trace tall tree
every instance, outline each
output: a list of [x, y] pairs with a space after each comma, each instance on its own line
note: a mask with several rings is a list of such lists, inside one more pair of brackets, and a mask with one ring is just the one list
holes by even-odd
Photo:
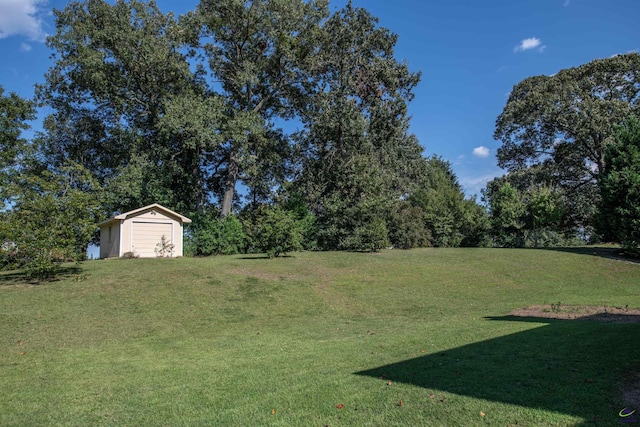
[[[47, 40], [47, 44], [54, 52], [54, 64], [46, 74], [46, 83], [38, 87], [38, 95], [41, 102], [52, 107], [54, 112], [45, 122], [46, 133], [43, 139], [43, 151], [53, 164], [63, 164], [67, 159], [83, 164], [115, 195], [111, 210], [124, 210], [140, 204], [161, 201], [173, 207], [190, 211], [207, 200], [205, 183], [207, 170], [202, 161], [218, 142], [211, 131], [206, 138], [185, 135], [185, 130], [175, 131], [177, 123], [184, 122], [185, 114], [194, 118], [195, 126], [214, 128], [218, 123], [219, 105], [210, 99], [197, 73], [191, 72], [188, 60], [188, 47], [197, 43], [197, 33], [170, 14], [163, 14], [154, 2], [117, 0], [113, 5], [104, 0], [71, 1], [63, 10], [55, 10], [57, 32]], [[127, 178], [140, 173], [142, 179], [131, 181]], [[120, 197], [122, 192], [128, 192], [130, 197]]]
[[386, 218], [394, 200], [399, 200], [408, 190], [409, 181], [417, 168], [412, 167], [421, 159], [422, 149], [415, 138], [408, 133], [407, 102], [413, 98], [412, 90], [419, 81], [419, 74], [410, 72], [407, 65], [396, 60], [393, 54], [397, 36], [384, 28], [378, 27], [376, 19], [363, 9], [353, 7], [349, 1], [345, 8], [334, 13], [322, 27], [312, 61], [307, 63], [314, 78], [313, 88], [301, 116], [306, 129], [299, 137], [303, 161], [299, 184], [318, 219], [320, 246], [327, 249], [356, 249], [374, 246], [369, 244], [372, 239], [381, 242], [377, 236], [386, 232], [380, 220]]
[[27, 146], [27, 140], [21, 137], [23, 131], [29, 129], [28, 121], [35, 119], [35, 110], [32, 102], [22, 98], [15, 93], [11, 93], [7, 96], [4, 95], [4, 88], [0, 85], [0, 210], [2, 210], [4, 201], [10, 195], [6, 192], [8, 189], [10, 176], [12, 171], [17, 165]]
[[412, 205], [420, 208], [423, 214], [422, 221], [429, 231], [431, 236], [431, 245], [441, 247], [476, 246], [484, 244], [487, 225], [486, 213], [476, 202], [474, 198], [467, 199], [453, 171], [450, 163], [439, 157], [434, 156], [425, 160], [425, 172], [416, 189], [410, 196], [408, 200]]
[[[506, 105], [497, 120], [494, 137], [503, 144], [498, 151], [498, 164], [512, 173], [531, 170], [530, 178], [536, 179], [536, 183], [562, 187], [579, 199], [585, 201], [591, 199], [591, 208], [580, 205], [570, 212], [579, 222], [585, 211], [592, 211], [597, 202], [597, 183], [606, 165], [605, 148], [613, 140], [614, 126], [639, 108], [640, 96], [640, 54], [631, 53], [593, 61], [579, 67], [562, 70], [552, 76], [538, 76], [525, 79], [513, 88]], [[582, 218], [589, 223], [593, 218]], [[576, 223], [576, 227], [589, 225]]]
[[274, 126], [275, 121], [294, 117], [296, 105], [304, 104], [303, 96], [307, 90], [309, 77], [303, 66], [315, 49], [313, 43], [321, 21], [328, 13], [327, 0], [202, 0], [197, 10], [197, 17], [203, 24], [203, 37], [211, 41], [204, 45], [212, 77], [225, 100], [226, 124], [222, 132], [223, 142], [222, 146], [221, 185], [224, 191], [221, 214], [226, 217], [231, 211], [238, 181], [244, 181], [255, 198], [264, 197], [270, 186], [281, 185], [287, 173], [286, 166], [290, 156], [289, 141], [286, 135]]
[[606, 164], [601, 181], [602, 199], [600, 207], [599, 220], [600, 232], [606, 237], [622, 243], [625, 249], [637, 252], [640, 247], [640, 118], [631, 115], [615, 132], [615, 142], [608, 146], [605, 153]]
[[58, 271], [61, 262], [70, 259], [83, 259], [89, 242], [94, 232], [100, 199], [100, 190], [84, 168], [75, 164], [69, 164], [59, 167], [45, 164], [32, 141], [22, 138], [21, 132], [29, 128], [27, 121], [35, 118], [34, 104], [12, 93], [8, 96], [3, 96], [3, 88], [0, 87], [0, 242], [3, 255], [7, 252], [12, 253], [10, 263], [6, 265], [6, 259], [0, 260], [0, 267], [25, 268], [28, 275], [41, 278], [53, 275]]

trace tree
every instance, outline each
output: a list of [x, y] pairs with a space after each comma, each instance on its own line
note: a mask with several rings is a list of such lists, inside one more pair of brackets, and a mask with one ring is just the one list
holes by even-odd
[[223, 142], [221, 149], [220, 186], [224, 193], [221, 212], [223, 217], [231, 213], [237, 183], [240, 179], [249, 185], [255, 203], [263, 200], [272, 186], [281, 185], [287, 173], [287, 162], [290, 158], [288, 137], [271, 123], [276, 119], [293, 118], [297, 106], [303, 105], [309, 77], [303, 66], [314, 49], [313, 43], [321, 21], [328, 13], [327, 2], [323, 0], [292, 0], [288, 1], [270, 0], [201, 0], [196, 16], [203, 24], [203, 37], [212, 40], [203, 46], [206, 53], [211, 74], [225, 100], [226, 123], [222, 132]]
[[248, 233], [252, 241], [253, 248], [258, 251], [266, 254], [270, 259], [291, 252], [302, 250], [303, 231], [301, 222], [297, 221], [293, 212], [284, 210], [278, 206], [261, 205], [261, 206], [249, 213], [250, 221], [247, 225]]
[[532, 177], [537, 177], [536, 184], [563, 188], [578, 200], [590, 201], [591, 207], [567, 205], [568, 211], [567, 215], [585, 223], [575, 223], [574, 227], [586, 227], [592, 222], [592, 218], [584, 216], [585, 211], [596, 212], [593, 208], [597, 203], [597, 184], [606, 165], [605, 147], [612, 142], [615, 126], [637, 109], [640, 98], [640, 54], [631, 53], [593, 61], [579, 67], [562, 70], [552, 76], [538, 76], [527, 78], [514, 87], [503, 111], [497, 120], [494, 138], [501, 141], [503, 145], [498, 149], [498, 164], [512, 173], [533, 169]]
[[600, 230], [604, 236], [613, 238], [622, 243], [624, 249], [637, 253], [640, 243], [640, 119], [636, 116], [631, 116], [616, 129], [614, 136], [614, 142], [607, 147], [605, 153], [605, 167], [602, 173], [601, 186], [602, 200], [600, 206], [599, 220]]
[[489, 193], [491, 226], [495, 244], [502, 247], [520, 247], [524, 246], [524, 235], [523, 231], [524, 225], [523, 217], [525, 212], [525, 206], [521, 196], [517, 190], [507, 181], [495, 190]]
[[11, 93], [7, 96], [4, 95], [4, 88], [0, 85], [0, 208], [3, 208], [4, 202], [9, 195], [5, 192], [8, 188], [10, 175], [12, 173], [27, 149], [27, 141], [21, 137], [21, 133], [29, 128], [27, 121], [35, 119], [35, 110], [32, 102], [21, 98], [16, 93]]
[[424, 161], [424, 172], [415, 191], [410, 195], [408, 200], [412, 205], [420, 208], [423, 213], [423, 221], [431, 236], [430, 245], [441, 247], [474, 246], [482, 245], [485, 240], [483, 236], [487, 232], [486, 213], [473, 199], [466, 199], [463, 191], [449, 163], [439, 157], [434, 156]]
[[12, 176], [11, 191], [11, 209], [3, 213], [3, 219], [0, 234], [3, 243], [9, 243], [16, 253], [13, 267], [23, 268], [29, 276], [39, 279], [55, 276], [60, 270], [61, 263], [68, 261], [77, 261], [85, 259], [87, 247], [95, 232], [97, 221], [102, 213], [100, 209], [100, 188], [85, 168], [76, 164], [69, 164], [51, 171], [32, 160], [21, 164], [21, 171]]
[[55, 10], [56, 33], [47, 39], [47, 44], [54, 52], [54, 64], [45, 75], [46, 83], [37, 88], [38, 100], [54, 109], [46, 121], [41, 150], [51, 165], [58, 166], [69, 160], [84, 165], [115, 197], [107, 203], [107, 211], [122, 211], [153, 202], [160, 202], [187, 212], [195, 210], [207, 202], [208, 157], [219, 142], [214, 129], [219, 126], [221, 103], [207, 92], [199, 72], [192, 72], [188, 61], [191, 52], [188, 47], [198, 43], [197, 32], [171, 14], [163, 14], [154, 2], [117, 0], [113, 6], [104, 0], [71, 1], [63, 10]]
[[416, 139], [408, 133], [407, 103], [413, 96], [411, 92], [419, 80], [419, 74], [410, 72], [406, 64], [399, 62], [392, 56], [397, 37], [388, 30], [377, 26], [377, 20], [364, 9], [355, 8], [349, 2], [343, 9], [335, 12], [324, 24], [317, 37], [317, 44], [307, 65], [313, 80], [306, 105], [301, 110], [301, 119], [306, 128], [297, 137], [302, 160], [296, 183], [306, 196], [307, 202], [317, 219], [319, 247], [323, 249], [371, 249], [371, 237], [387, 229], [380, 221], [388, 218], [394, 204], [407, 192], [422, 150]]
[[195, 215], [187, 236], [187, 244], [194, 255], [200, 256], [219, 255], [230, 255], [239, 253], [243, 251], [245, 247], [246, 239], [242, 224], [236, 216], [231, 215], [221, 218], [214, 211]]

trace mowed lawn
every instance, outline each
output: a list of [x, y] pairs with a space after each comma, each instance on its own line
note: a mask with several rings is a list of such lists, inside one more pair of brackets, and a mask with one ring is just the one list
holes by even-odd
[[517, 308], [545, 304], [640, 307], [640, 265], [595, 255], [591, 250], [425, 249], [378, 253], [303, 253], [272, 260], [256, 256], [169, 259], [89, 261], [57, 281], [35, 286], [22, 282], [14, 274], [0, 274], [0, 425], [115, 425], [327, 426], [618, 425], [621, 410], [634, 404], [623, 398], [640, 378], [640, 324], [513, 317], [508, 312]]

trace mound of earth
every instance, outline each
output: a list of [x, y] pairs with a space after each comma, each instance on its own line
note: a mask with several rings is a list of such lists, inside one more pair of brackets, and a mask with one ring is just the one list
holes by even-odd
[[552, 305], [537, 305], [513, 310], [510, 315], [521, 317], [531, 317], [555, 319], [565, 319], [588, 320], [615, 323], [640, 323], [640, 309], [624, 307], [595, 306], [551, 304]]

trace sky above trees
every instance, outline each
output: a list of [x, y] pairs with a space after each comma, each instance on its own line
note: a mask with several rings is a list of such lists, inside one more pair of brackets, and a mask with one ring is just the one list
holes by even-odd
[[[410, 103], [411, 128], [425, 148], [425, 155], [437, 154], [450, 161], [459, 180], [467, 194], [478, 194], [488, 180], [503, 173], [498, 167], [495, 155], [500, 143], [492, 138], [496, 119], [502, 111], [512, 87], [527, 77], [538, 75], [552, 75], [562, 69], [578, 66], [593, 60], [631, 51], [640, 51], [640, 29], [635, 21], [640, 13], [640, 3], [635, 0], [618, 0], [613, 4], [599, 0], [546, 0], [534, 2], [514, 2], [510, 0], [497, 0], [481, 4], [474, 0], [451, 2], [427, 2], [415, 0], [353, 0], [354, 6], [364, 7], [380, 19], [380, 24], [399, 35], [395, 57], [407, 61], [411, 71], [422, 71], [422, 81], [415, 90], [415, 99]], [[55, 32], [51, 10], [64, 8], [68, 0], [0, 0], [0, 83], [7, 93], [13, 91], [26, 98], [32, 97], [34, 84], [43, 82], [44, 73], [52, 64], [49, 51], [43, 43], [46, 36]], [[157, 0], [160, 9], [180, 14], [196, 7], [198, 0]], [[331, 10], [344, 6], [345, 0], [331, 0]], [[40, 121], [46, 112], [41, 112]]]

